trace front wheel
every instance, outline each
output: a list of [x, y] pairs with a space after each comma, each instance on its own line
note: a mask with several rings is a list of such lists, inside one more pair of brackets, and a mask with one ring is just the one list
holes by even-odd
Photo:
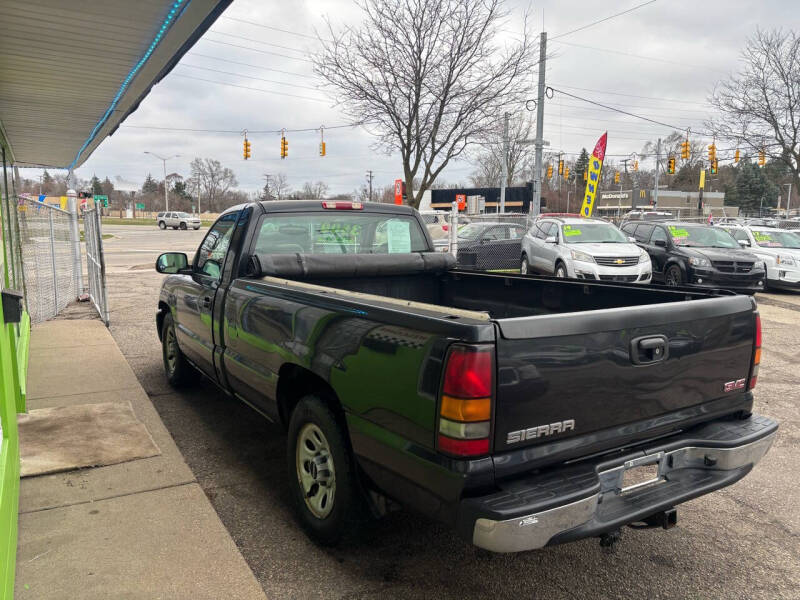
[[665, 282], [667, 286], [673, 287], [677, 287], [682, 285], [683, 279], [681, 269], [676, 265], [671, 265], [667, 270], [665, 277]]
[[528, 262], [528, 259], [526, 255], [523, 255], [522, 257], [520, 269], [520, 273], [524, 275], [529, 274], [530, 272], [530, 266]]
[[365, 504], [356, 477], [355, 463], [347, 445], [345, 435], [328, 405], [315, 396], [309, 395], [301, 399], [292, 413], [288, 429], [287, 450], [287, 461], [290, 488], [294, 507], [301, 524], [311, 538], [323, 545], [335, 545], [345, 536], [356, 532], [366, 511]]
[[558, 263], [555, 272], [555, 277], [560, 278], [566, 278], [567, 276], [567, 272], [566, 268], [563, 263]]

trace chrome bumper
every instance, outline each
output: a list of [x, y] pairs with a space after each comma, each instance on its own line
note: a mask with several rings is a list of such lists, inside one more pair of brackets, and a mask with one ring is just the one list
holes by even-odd
[[[472, 540], [474, 545], [495, 552], [516, 552], [541, 548], [548, 544], [556, 535], [586, 524], [595, 518], [602, 500], [622, 494], [633, 496], [640, 492], [647, 493], [661, 482], [669, 480], [670, 473], [685, 469], [705, 471], [730, 471], [758, 463], [772, 445], [777, 433], [773, 432], [759, 440], [739, 446], [728, 448], [690, 446], [647, 454], [598, 472], [600, 491], [582, 499], [540, 512], [500, 521], [480, 517], [475, 521]], [[653, 480], [626, 488], [622, 487], [623, 475], [628, 469], [647, 465], [658, 465], [658, 475]], [[649, 515], [631, 515], [630, 523]], [[670, 498], [666, 495], [663, 499], [665, 504], [670, 504]], [[722, 483], [721, 488], [730, 483]]]

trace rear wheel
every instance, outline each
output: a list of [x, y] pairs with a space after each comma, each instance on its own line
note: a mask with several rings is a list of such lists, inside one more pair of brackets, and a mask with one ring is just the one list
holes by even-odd
[[520, 273], [523, 274], [529, 274], [530, 272], [530, 264], [529, 266], [527, 255], [523, 254], [522, 256], [520, 269]]
[[323, 545], [335, 545], [345, 536], [356, 532], [366, 511], [364, 500], [356, 478], [355, 463], [342, 430], [329, 406], [315, 396], [309, 395], [301, 399], [293, 412], [289, 423], [287, 445], [287, 460], [289, 480], [295, 510], [302, 526], [314, 540]]
[[683, 282], [683, 278], [681, 270], [677, 265], [671, 265], [667, 270], [665, 277], [665, 282], [667, 286], [676, 287], [680, 286]]
[[181, 351], [178, 345], [174, 321], [172, 315], [168, 313], [164, 318], [162, 328], [162, 353], [165, 372], [168, 382], [175, 387], [180, 387], [185, 385], [191, 380], [192, 368]]
[[159, 221], [158, 225], [160, 229], [164, 230], [165, 228], [166, 230], [166, 225], [164, 221]]
[[555, 277], [560, 278], [566, 278], [567, 276], [567, 271], [565, 265], [560, 262], [556, 264]]

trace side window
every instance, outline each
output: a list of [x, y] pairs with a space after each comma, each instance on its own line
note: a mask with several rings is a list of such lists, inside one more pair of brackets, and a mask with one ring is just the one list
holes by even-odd
[[556, 223], [551, 223], [546, 237], [554, 237], [558, 240], [558, 224]]
[[655, 226], [651, 225], [640, 224], [636, 230], [635, 237], [636, 241], [640, 243], [648, 243], [652, 232]]
[[749, 239], [747, 235], [744, 230], [738, 229], [733, 231], [733, 235], [736, 240], [740, 240], [747, 241], [749, 244]]
[[650, 243], [654, 245], [657, 240], [662, 240], [666, 242], [668, 238], [666, 232], [660, 227], [655, 227], [652, 234], [651, 238]]
[[535, 237], [544, 240], [547, 236], [547, 232], [549, 229], [550, 223], [546, 221], [544, 222], [538, 222], [535, 224], [534, 233]]
[[636, 223], [626, 223], [622, 228], [623, 231], [630, 236], [633, 236], [636, 228], [638, 224]]
[[522, 238], [525, 234], [525, 228], [518, 226], [512, 226], [509, 230], [509, 239], [518, 239]]
[[498, 227], [491, 227], [486, 230], [482, 235], [482, 239], [487, 240], [492, 240], [492, 241], [496, 240], [503, 239], [502, 230], [504, 228]]
[[197, 253], [195, 267], [199, 272], [219, 280], [221, 275], [223, 264], [239, 214], [238, 211], [221, 216], [207, 234]]

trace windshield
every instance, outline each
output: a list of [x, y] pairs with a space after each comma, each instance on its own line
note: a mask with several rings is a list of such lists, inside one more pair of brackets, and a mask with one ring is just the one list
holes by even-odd
[[184, 212], [180, 212], [176, 215], [180, 218], [186, 218], [191, 216], [188, 213]]
[[695, 247], [730, 248], [739, 248], [739, 244], [735, 240], [727, 231], [717, 228], [704, 226], [682, 225], [670, 225], [668, 228], [673, 241], [676, 246]]
[[627, 237], [614, 226], [606, 223], [582, 223], [580, 224], [566, 224], [561, 226], [563, 236], [566, 243], [628, 243]]
[[800, 236], [790, 232], [757, 230], [753, 229], [752, 232], [758, 246], [762, 247], [800, 249]]
[[477, 224], [469, 224], [462, 227], [458, 229], [457, 237], [460, 239], [470, 240], [478, 238], [484, 229], [481, 225]]

